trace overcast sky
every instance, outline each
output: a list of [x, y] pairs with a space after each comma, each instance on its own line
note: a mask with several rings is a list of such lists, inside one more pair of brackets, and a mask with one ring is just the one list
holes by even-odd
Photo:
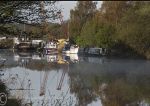
[[[60, 1], [57, 3], [55, 4], [60, 8], [62, 8], [62, 15], [64, 16], [63, 19], [64, 20], [65, 20], [69, 19], [70, 15], [70, 11], [72, 8], [73, 10], [76, 5], [77, 1]], [[102, 1], [96, 1], [98, 2], [97, 7], [98, 8], [100, 8], [101, 7]]]

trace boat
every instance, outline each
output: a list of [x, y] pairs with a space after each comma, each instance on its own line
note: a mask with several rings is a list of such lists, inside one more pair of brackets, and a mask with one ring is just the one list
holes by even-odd
[[25, 23], [24, 26], [24, 31], [21, 31], [21, 35], [20, 36], [18, 40], [17, 38], [17, 44], [13, 47], [15, 48], [19, 51], [26, 51], [31, 50], [35, 50], [35, 49], [32, 45], [32, 43], [27, 36], [27, 33], [25, 31]]
[[77, 54], [79, 50], [79, 46], [75, 45], [71, 45], [69, 41], [66, 41], [66, 43], [62, 51], [62, 53], [69, 54]]
[[58, 51], [57, 42], [53, 41], [50, 41], [46, 43], [44, 47], [45, 53], [48, 54], [53, 54], [58, 53]]
[[25, 51], [30, 50], [34, 50], [36, 48], [32, 47], [32, 46], [31, 42], [21, 42], [17, 45], [16, 46], [17, 50]]
[[103, 56], [106, 55], [107, 50], [104, 48], [89, 48], [87, 52], [87, 54], [92, 55], [99, 55]]
[[64, 48], [63, 49], [62, 53], [69, 54], [77, 54], [79, 50], [79, 46], [75, 45], [66, 44]]
[[79, 49], [80, 48], [76, 45], [72, 45], [68, 48], [69, 47], [64, 47], [64, 48], [62, 52], [66, 54], [77, 54]]
[[[67, 37], [67, 41], [66, 39], [65, 44], [62, 50], [62, 53], [69, 54], [77, 54], [79, 49], [79, 46], [75, 45], [71, 45], [71, 42], [69, 36], [69, 22], [68, 22], [67, 26], [68, 24], [67, 29], [66, 27], [64, 31], [63, 29], [65, 37]], [[61, 13], [62, 12], [58, 12], [58, 13], [60, 20], [60, 21], [63, 26], [63, 22], [64, 22], [62, 17], [63, 17]]]

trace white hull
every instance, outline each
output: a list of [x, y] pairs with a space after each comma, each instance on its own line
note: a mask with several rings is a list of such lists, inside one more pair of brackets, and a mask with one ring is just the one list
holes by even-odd
[[68, 54], [77, 54], [79, 49], [79, 47], [75, 47], [77, 48], [70, 48], [70, 50], [63, 51], [63, 53]]

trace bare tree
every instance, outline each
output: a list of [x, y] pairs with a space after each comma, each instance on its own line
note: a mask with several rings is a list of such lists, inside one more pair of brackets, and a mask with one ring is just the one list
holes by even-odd
[[[0, 24], [15, 23], [13, 22], [20, 23], [31, 24], [35, 24], [35, 23], [37, 24], [42, 22], [42, 20], [52, 21], [56, 19], [57, 19], [58, 15], [57, 17], [57, 12], [61, 10], [59, 9], [55, 6], [56, 2], [57, 1], [0, 1]], [[41, 2], [43, 3], [41, 6]], [[45, 15], [42, 15], [43, 14]]]

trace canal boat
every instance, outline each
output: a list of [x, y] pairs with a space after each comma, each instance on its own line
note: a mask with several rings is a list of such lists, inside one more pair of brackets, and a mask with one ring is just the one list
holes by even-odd
[[15, 48], [20, 51], [26, 51], [30, 50], [34, 50], [37, 49], [33, 47], [31, 42], [21, 42], [17, 45], [16, 46]]
[[21, 36], [20, 34], [19, 39], [18, 37], [15, 45], [14, 48], [18, 50], [18, 51], [22, 51], [35, 50], [35, 48], [32, 44], [31, 39], [30, 41], [28, 36], [27, 38], [27, 33], [25, 32], [25, 28], [23, 32], [21, 32]]
[[104, 48], [89, 48], [87, 52], [87, 54], [92, 55], [99, 55], [103, 56], [106, 55], [106, 49]]

